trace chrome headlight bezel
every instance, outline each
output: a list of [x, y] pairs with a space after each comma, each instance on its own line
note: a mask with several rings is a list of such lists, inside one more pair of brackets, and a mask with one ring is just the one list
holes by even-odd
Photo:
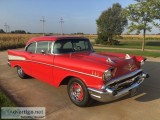
[[112, 78], [112, 69], [110, 69], [106, 70], [103, 74], [103, 80], [107, 82], [108, 81]]

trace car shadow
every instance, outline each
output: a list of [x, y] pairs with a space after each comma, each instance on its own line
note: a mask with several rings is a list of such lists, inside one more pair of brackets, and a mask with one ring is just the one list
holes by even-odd
[[160, 69], [160, 62], [147, 62], [147, 63], [144, 68], [144, 70], [145, 70], [149, 73], [150, 77], [144, 81], [144, 82], [140, 88], [139, 91], [139, 98], [138, 96], [135, 100], [142, 102], [147, 102], [155, 100], [160, 99], [160, 81], [159, 77], [160, 71], [159, 73]]
[[123, 100], [125, 100], [129, 98], [130, 96], [131, 95], [126, 95], [128, 96], [125, 96], [119, 99], [113, 101], [107, 102], [105, 102], [93, 101], [92, 104], [91, 103], [89, 107], [97, 106], [106, 105], [104, 104], [109, 104], [122, 101]]
[[[149, 102], [155, 100], [160, 99], [160, 81], [159, 77], [158, 77], [160, 73], [159, 74], [160, 68], [160, 62], [149, 62], [151, 61], [147, 62], [146, 63], [143, 68], [145, 72], [149, 73], [150, 77], [144, 81], [142, 85], [139, 87], [138, 92], [134, 97], [132, 97], [135, 100], [141, 102]], [[126, 96], [117, 100], [111, 101], [113, 102], [109, 102], [101, 103], [103, 102], [94, 101], [91, 106], [99, 106], [101, 105], [108, 104], [116, 102], [121, 102], [119, 101], [125, 100], [131, 97], [129, 95]]]

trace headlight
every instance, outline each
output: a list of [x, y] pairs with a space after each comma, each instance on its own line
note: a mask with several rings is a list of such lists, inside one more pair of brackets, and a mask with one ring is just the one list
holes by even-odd
[[105, 71], [103, 75], [103, 80], [105, 81], [109, 81], [111, 79], [112, 75], [112, 73], [110, 69], [109, 69]]

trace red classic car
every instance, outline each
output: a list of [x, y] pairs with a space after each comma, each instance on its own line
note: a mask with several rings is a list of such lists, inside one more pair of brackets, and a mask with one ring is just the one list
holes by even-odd
[[141, 67], [146, 59], [140, 56], [135, 56], [127, 54], [121, 54], [104, 52], [98, 53], [95, 52], [89, 40], [85, 38], [81, 37], [63, 36], [45, 36], [43, 37], [39, 37], [33, 38], [27, 42], [26, 46], [24, 50], [8, 50], [8, 64], [12, 67], [17, 67], [17, 72], [20, 78], [26, 78], [29, 76], [36, 78], [57, 87], [64, 83], [68, 85], [67, 89], [69, 97], [73, 103], [79, 106], [87, 106], [92, 99], [103, 102], [106, 102], [114, 100], [131, 93], [135, 93], [140, 84], [150, 75], [144, 73]]

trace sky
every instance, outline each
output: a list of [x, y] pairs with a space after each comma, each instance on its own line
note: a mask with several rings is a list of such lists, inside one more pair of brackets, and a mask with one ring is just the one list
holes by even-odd
[[[43, 15], [46, 21], [45, 24], [45, 32], [48, 33], [59, 33], [61, 32], [61, 28], [60, 19], [62, 17], [64, 21], [63, 25], [62, 23], [64, 33], [66, 34], [71, 33], [75, 33], [79, 32], [89, 34], [94, 34], [97, 32], [97, 28], [96, 21], [99, 17], [102, 12], [112, 6], [113, 3], [119, 3], [124, 7], [128, 6], [130, 4], [135, 3], [134, 0], [0, 0], [0, 29], [6, 30], [5, 29], [5, 24], [9, 25], [9, 29], [10, 31], [17, 30], [26, 30], [24, 31], [29, 32], [38, 33], [43, 32], [43, 28], [41, 20]], [[159, 30], [154, 28], [151, 33], [159, 33]]]

